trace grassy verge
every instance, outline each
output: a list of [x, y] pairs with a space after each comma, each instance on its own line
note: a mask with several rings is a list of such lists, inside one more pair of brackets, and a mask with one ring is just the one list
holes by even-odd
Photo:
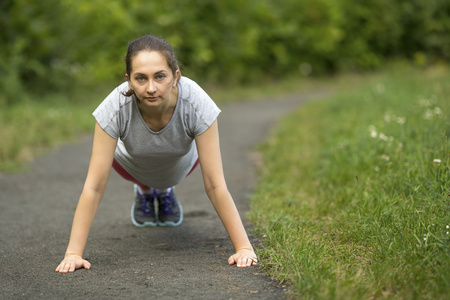
[[339, 93], [332, 98], [307, 104], [286, 118], [273, 133], [270, 139], [260, 147], [264, 168], [252, 204], [251, 218], [261, 238], [260, 254], [262, 263], [268, 273], [291, 284], [293, 296], [306, 299], [357, 299], [380, 298], [411, 299], [445, 299], [450, 291], [450, 159], [449, 155], [450, 117], [450, 71], [444, 67], [425, 70], [387, 71], [372, 78], [365, 86]]
[[2, 132], [1, 136], [2, 140], [0, 144], [0, 171], [20, 171], [26, 168], [28, 162], [37, 156], [54, 147], [77, 139], [81, 134], [93, 131], [94, 125], [91, 113], [98, 104], [98, 101], [89, 101], [94, 95], [84, 95], [82, 101], [77, 97], [65, 97], [62, 95], [46, 95], [37, 100], [35, 99], [24, 99], [13, 105], [0, 104], [0, 127]]

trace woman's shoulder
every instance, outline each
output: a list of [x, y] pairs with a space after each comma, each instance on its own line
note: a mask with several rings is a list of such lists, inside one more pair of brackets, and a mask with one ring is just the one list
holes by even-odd
[[186, 117], [186, 122], [192, 136], [197, 136], [203, 133], [206, 129], [210, 127], [221, 111], [210, 97], [196, 82], [183, 76], [180, 80], [179, 84], [181, 96], [181, 100], [183, 108], [183, 112]]
[[124, 82], [118, 86], [114, 89], [112, 90], [108, 97], [112, 97], [117, 98], [123, 101], [128, 101], [132, 100], [132, 96], [128, 96], [124, 95], [130, 90], [129, 84], [128, 82]]
[[212, 100], [206, 92], [200, 86], [200, 85], [193, 80], [189, 78], [183, 76], [180, 78], [179, 85], [181, 93], [181, 99], [190, 103], [198, 103], [204, 101], [212, 101]]
[[129, 85], [128, 82], [124, 82], [112, 90], [108, 96], [103, 100], [103, 103], [108, 104], [108, 106], [116, 107], [118, 109], [132, 102], [133, 98], [132, 96], [126, 96], [125, 93], [127, 93], [129, 89]]
[[183, 76], [181, 76], [179, 83], [181, 87], [182, 91], [190, 92], [193, 91], [198, 90], [202, 90], [202, 88], [193, 80], [187, 77]]
[[94, 112], [94, 115], [115, 115], [119, 113], [128, 107], [132, 107], [129, 105], [133, 102], [133, 97], [131, 96], [128, 97], [124, 95], [128, 90], [129, 87], [128, 82], [124, 82], [112, 90], [104, 99], [98, 106]]

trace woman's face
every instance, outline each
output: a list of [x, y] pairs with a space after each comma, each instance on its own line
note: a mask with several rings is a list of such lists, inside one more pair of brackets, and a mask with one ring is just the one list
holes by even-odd
[[130, 75], [126, 74], [127, 79], [136, 96], [140, 101], [140, 105], [154, 106], [158, 106], [164, 103], [167, 103], [171, 96], [171, 92], [176, 88], [177, 79], [179, 75], [179, 70], [177, 70], [175, 76], [173, 75], [172, 71], [169, 67], [165, 58], [162, 54], [156, 51], [142, 51], [132, 58], [132, 70]]

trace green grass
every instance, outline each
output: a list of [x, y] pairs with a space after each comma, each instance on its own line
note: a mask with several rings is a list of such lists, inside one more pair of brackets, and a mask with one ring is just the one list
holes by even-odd
[[450, 291], [450, 191], [450, 159], [449, 155], [450, 117], [450, 71], [442, 66], [425, 70], [403, 69], [399, 70], [391, 69], [375, 76], [361, 78], [366, 84], [355, 89], [347, 84], [332, 98], [308, 103], [284, 119], [260, 149], [264, 166], [256, 193], [252, 198], [250, 217], [261, 240], [258, 250], [262, 264], [269, 274], [291, 285], [293, 297], [304, 299], [364, 299], [375, 298], [398, 299], [446, 299]]
[[66, 98], [61, 95], [46, 95], [33, 101], [29, 98], [24, 99], [13, 105], [0, 104], [0, 119], [1, 137], [2, 141], [0, 144], [0, 171], [13, 172], [24, 170], [32, 159], [61, 144], [77, 140], [84, 133], [93, 131], [94, 125], [94, 120], [91, 114], [99, 102], [89, 101], [93, 95], [84, 95], [86, 100], [80, 101], [73, 98]]

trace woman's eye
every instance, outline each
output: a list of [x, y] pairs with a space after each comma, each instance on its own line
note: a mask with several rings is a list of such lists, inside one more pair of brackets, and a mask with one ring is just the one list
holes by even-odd
[[166, 75], [160, 74], [156, 76], [156, 79], [161, 80], [162, 80], [166, 77], [164, 76]]
[[145, 81], [145, 77], [139, 76], [141, 77], [137, 77], [136, 79], [138, 82], [142, 82]]

